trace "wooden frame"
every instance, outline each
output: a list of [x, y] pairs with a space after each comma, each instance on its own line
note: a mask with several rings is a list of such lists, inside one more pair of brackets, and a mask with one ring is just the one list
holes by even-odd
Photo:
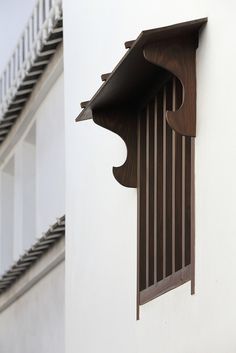
[[137, 157], [138, 163], [137, 167], [138, 177], [137, 183], [138, 193], [138, 236], [139, 244], [138, 255], [140, 304], [143, 304], [149, 300], [190, 280], [194, 283], [193, 278], [193, 253], [191, 249], [194, 242], [194, 205], [193, 201], [194, 183], [194, 138], [178, 134], [171, 128], [166, 120], [166, 111], [175, 111], [180, 105], [182, 101], [182, 86], [175, 76], [171, 76], [141, 110], [138, 119], [138, 138]]
[[[81, 103], [82, 111], [75, 121], [80, 121], [92, 118], [95, 123], [119, 135], [125, 142], [127, 146], [127, 159], [121, 167], [113, 167], [113, 174], [117, 181], [124, 186], [138, 188], [138, 225], [137, 318], [139, 314], [139, 306], [161, 294], [191, 280], [191, 292], [194, 293], [194, 138], [196, 134], [196, 69], [195, 56], [198, 43], [199, 30], [208, 20], [204, 18], [171, 26], [145, 31], [134, 41], [125, 42], [125, 46], [129, 50], [111, 73], [102, 75], [103, 84], [90, 101]], [[162, 215], [164, 224], [161, 231], [156, 228], [156, 215], [153, 210], [150, 219], [149, 204], [149, 194], [152, 199], [151, 207], [157, 207], [157, 200], [160, 196], [155, 185], [159, 168], [161, 168], [163, 182], [168, 183], [167, 173], [170, 167], [173, 189], [170, 197], [165, 183], [161, 200]], [[172, 223], [172, 233], [174, 234], [171, 259], [167, 258], [166, 251], [168, 244], [164, 234], [162, 239], [156, 234], [150, 243], [149, 235], [163, 232], [170, 219]], [[161, 115], [153, 110], [151, 115], [146, 111], [144, 119], [139, 117], [145, 109], [151, 109], [151, 100], [155, 99], [158, 105], [163, 104], [164, 94], [166, 99], [174, 100], [170, 106], [166, 103]], [[149, 259], [149, 250], [153, 253], [151, 262], [144, 264], [143, 246], [150, 248], [145, 252]], [[162, 139], [163, 150], [159, 161], [157, 143], [158, 138]], [[168, 158], [167, 151], [168, 143], [167, 139], [171, 132], [172, 140], [169, 146], [173, 146], [171, 153]], [[158, 279], [157, 261], [162, 261], [162, 276]], [[158, 257], [156, 248], [158, 241], [161, 241], [162, 255]], [[166, 202], [172, 203], [172, 210], [168, 217], [166, 209]], [[150, 275], [149, 268], [144, 276], [140, 270], [151, 266], [155, 268]], [[158, 121], [161, 121], [163, 131], [156, 135]], [[154, 124], [143, 140], [144, 129], [149, 129], [149, 122]], [[171, 81], [172, 93], [168, 95], [164, 93]], [[148, 177], [145, 169], [152, 168], [152, 178]], [[171, 261], [171, 271], [166, 270], [167, 261]], [[148, 164], [149, 157], [155, 159], [154, 164]], [[173, 163], [169, 167], [165, 165], [165, 171], [163, 163]], [[175, 245], [176, 233], [180, 238]], [[141, 198], [144, 191], [146, 194], [145, 199]], [[148, 155], [142, 157], [145, 150]], [[146, 175], [142, 182], [142, 173]], [[145, 218], [145, 227], [141, 224]], [[186, 252], [186, 242], [189, 247]], [[142, 286], [145, 277], [146, 284]], [[188, 238], [184, 237], [187, 231]], [[163, 94], [161, 98], [157, 95]], [[144, 121], [146, 125], [142, 128]], [[146, 163], [144, 167], [142, 160]], [[177, 92], [174, 87], [178, 87]]]

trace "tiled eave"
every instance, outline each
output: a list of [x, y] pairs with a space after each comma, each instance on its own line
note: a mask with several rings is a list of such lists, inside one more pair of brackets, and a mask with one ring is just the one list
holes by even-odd
[[63, 237], [65, 236], [65, 216], [60, 217], [56, 223], [49, 228], [48, 230], [15, 264], [13, 264], [11, 268], [0, 277], [0, 294], [11, 287], [15, 281], [21, 277], [25, 272], [29, 270], [36, 261], [59, 241]]
[[[25, 48], [25, 59], [20, 66], [20, 68], [15, 68], [15, 71], [18, 71], [15, 78], [13, 79], [12, 69], [13, 65], [12, 58], [10, 62], [11, 66], [8, 65], [1, 78], [1, 89], [3, 92], [5, 86], [5, 91], [1, 99], [0, 108], [0, 145], [5, 140], [12, 127], [20, 115], [22, 110], [39, 79], [42, 73], [43, 73], [51, 58], [57, 50], [57, 46], [63, 41], [63, 28], [62, 9], [59, 1], [49, 12], [47, 17], [43, 23], [35, 41], [30, 44], [31, 48], [27, 51]], [[14, 58], [14, 64], [16, 67], [16, 61]], [[5, 82], [3, 82], [5, 77]]]

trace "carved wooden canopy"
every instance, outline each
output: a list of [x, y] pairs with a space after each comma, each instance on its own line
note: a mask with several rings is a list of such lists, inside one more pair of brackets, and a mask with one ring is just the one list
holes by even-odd
[[196, 72], [195, 55], [198, 44], [198, 35], [201, 28], [208, 20], [205, 18], [165, 27], [143, 31], [135, 41], [126, 42], [125, 46], [129, 50], [111, 73], [102, 75], [103, 84], [90, 101], [81, 103], [82, 111], [75, 121], [80, 121], [88, 119], [93, 119], [95, 123], [118, 134], [126, 143], [128, 152], [127, 159], [123, 166], [113, 168], [114, 175], [118, 182], [127, 187], [137, 187], [137, 115], [152, 94], [162, 87], [172, 74], [182, 83], [182, 102], [176, 111], [166, 111], [166, 119], [170, 127], [181, 136], [196, 137]]
[[191, 280], [191, 293], [194, 294], [195, 253], [194, 248], [195, 238], [194, 215], [194, 138], [196, 134], [196, 69], [195, 56], [198, 43], [199, 30], [208, 20], [205, 18], [161, 28], [143, 31], [135, 41], [125, 42], [128, 51], [111, 73], [102, 75], [103, 84], [90, 101], [81, 103], [82, 111], [76, 120], [93, 119], [95, 123], [118, 134], [125, 142], [127, 147], [127, 159], [122, 166], [113, 168], [113, 173], [117, 181], [124, 186], [137, 188], [137, 218], [138, 222], [137, 257], [137, 318], [139, 318], [139, 306]]

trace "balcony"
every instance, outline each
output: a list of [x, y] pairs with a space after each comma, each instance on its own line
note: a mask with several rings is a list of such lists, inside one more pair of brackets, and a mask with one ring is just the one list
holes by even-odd
[[56, 48], [62, 40], [63, 36], [62, 7], [62, 0], [39, 0], [36, 5], [30, 18], [16, 46], [14, 51], [7, 64], [0, 78], [0, 145], [5, 140], [11, 128], [19, 116], [34, 87], [50, 60], [51, 56], [56, 52]]

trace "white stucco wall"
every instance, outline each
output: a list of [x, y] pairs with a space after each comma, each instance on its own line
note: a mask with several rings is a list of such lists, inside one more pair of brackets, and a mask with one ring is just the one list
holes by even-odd
[[14, 226], [14, 238], [13, 242], [14, 248], [14, 261], [18, 260], [20, 255], [27, 249], [30, 248], [35, 241], [36, 237], [36, 176], [35, 169], [36, 165], [35, 156], [35, 144], [30, 143], [25, 139], [17, 144], [14, 156], [15, 161], [14, 190], [14, 213], [9, 215], [11, 219], [11, 222]]
[[[0, 274], [11, 267], [16, 260], [47, 230], [51, 224], [55, 223], [57, 217], [61, 217], [65, 212], [65, 162], [64, 149], [65, 151], [63, 72], [49, 85], [48, 80], [53, 81], [53, 77], [49, 77], [57, 65], [55, 61], [44, 74], [20, 117], [9, 136], [15, 143], [9, 151], [1, 167], [0, 179], [1, 183], [0, 228]], [[0, 295], [0, 353], [40, 353], [49, 352], [64, 353], [65, 322], [64, 317], [65, 306], [64, 299], [65, 284], [64, 271], [64, 242], [60, 241], [39, 260], [17, 281], [6, 291]], [[38, 104], [36, 95], [43, 95], [47, 96]], [[21, 123], [26, 125], [22, 132], [19, 127]], [[25, 121], [28, 113], [30, 118], [27, 125]], [[6, 144], [1, 147], [5, 149]], [[57, 59], [61, 60], [61, 55]]]
[[64, 353], [64, 300], [64, 262], [63, 262], [43, 278], [21, 297], [0, 314], [0, 353], [42, 353], [47, 352], [54, 353]]
[[[117, 352], [142, 353], [190, 353], [232, 353], [236, 351], [235, 325], [236, 315], [236, 286], [233, 281], [236, 264], [236, 233], [234, 200], [236, 195], [236, 169], [234, 162], [236, 155], [236, 108], [234, 103], [234, 78], [236, 74], [235, 60], [236, 48], [232, 41], [236, 32], [235, 15], [236, 6], [234, 1], [192, 0], [171, 0], [122, 1], [69, 0], [64, 2], [65, 46], [64, 66], [65, 70], [66, 167], [67, 256], [66, 261], [67, 274], [66, 278], [67, 324], [66, 329], [67, 353]], [[79, 103], [90, 98], [101, 84], [100, 75], [112, 70], [125, 51], [123, 44], [126, 40], [135, 39], [142, 30], [208, 16], [209, 21], [201, 37], [197, 54], [197, 114], [196, 163], [196, 294], [191, 297], [189, 284], [180, 287], [143, 306], [140, 321], [135, 321], [136, 290], [136, 190], [122, 188], [112, 176], [112, 166], [122, 164], [126, 154], [125, 145], [119, 137], [89, 121], [75, 124], [74, 119], [80, 111]]]
[[[30, 248], [36, 240], [42, 233], [47, 231], [50, 226], [56, 222], [56, 218], [60, 217], [65, 214], [65, 139], [64, 116], [64, 83], [63, 72], [60, 74], [51, 85], [44, 98], [36, 109], [34, 99], [26, 104], [25, 109], [10, 133], [7, 140], [1, 145], [2, 162], [0, 168], [2, 174], [1, 219], [1, 227], [0, 238], [7, 239], [12, 242], [13, 254], [7, 263], [7, 267], [0, 262], [0, 272], [4, 271], [12, 265], [13, 261], [17, 261], [20, 255]], [[14, 172], [12, 178], [14, 189], [12, 196], [13, 203], [10, 211], [6, 207], [6, 201], [11, 200], [10, 193], [11, 189], [3, 185], [6, 179], [4, 171], [11, 159], [14, 159]], [[19, 127], [21, 123], [23, 124], [27, 111], [31, 118], [23, 128], [23, 134]], [[45, 87], [35, 86], [35, 91], [36, 95], [43, 95]], [[41, 81], [46, 82], [49, 78], [49, 73], [45, 71], [45, 74], [41, 77]], [[4, 149], [11, 140], [13, 142], [8, 151], [4, 156]], [[7, 232], [3, 229], [7, 229], [9, 236], [3, 235]], [[53, 71], [56, 62], [50, 67]], [[5, 252], [3, 244], [1, 252]]]
[[14, 183], [15, 171], [15, 161], [13, 157], [12, 157], [1, 171], [1, 183], [0, 187], [1, 203], [0, 210], [1, 208], [1, 213], [0, 220], [1, 218], [0, 233], [0, 275], [13, 263], [14, 247], [13, 239], [14, 237], [14, 230], [15, 226], [13, 221], [14, 217], [14, 193], [15, 187]]
[[44, 100], [41, 104], [35, 115], [36, 125], [36, 231], [38, 235], [48, 229], [49, 225], [54, 223], [57, 217], [61, 217], [65, 212], [65, 139], [64, 116], [64, 80], [62, 74], [57, 80], [52, 87]]

